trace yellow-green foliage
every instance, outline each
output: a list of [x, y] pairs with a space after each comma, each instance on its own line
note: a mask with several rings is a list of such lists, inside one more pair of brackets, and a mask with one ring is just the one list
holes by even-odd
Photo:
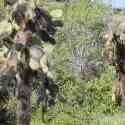
[[[73, 76], [74, 72], [70, 71], [69, 67], [71, 66], [72, 62], [72, 55], [71, 53], [73, 48], [83, 46], [87, 43], [96, 42], [96, 38], [85, 34], [80, 31], [80, 28], [84, 26], [92, 26], [97, 32], [101, 32], [103, 28], [103, 25], [101, 21], [105, 8], [103, 5], [90, 3], [90, 5], [88, 5], [88, 0], [79, 0], [72, 3], [66, 4], [64, 4], [63, 13], [64, 13], [62, 19], [64, 19], [64, 27], [58, 30], [58, 31], [55, 37], [57, 41], [57, 43], [54, 50], [53, 59], [51, 60], [53, 64], [51, 68], [54, 73], [55, 77], [60, 89], [60, 94], [64, 96], [66, 98], [66, 102], [63, 102], [57, 101], [56, 105], [52, 108], [46, 113], [46, 117], [47, 123], [44, 125], [87, 125], [91, 123], [95, 118], [95, 121], [98, 120], [98, 114], [110, 114], [110, 115], [118, 111], [119, 110], [118, 106], [112, 104], [111, 100], [112, 90], [112, 83], [113, 79], [112, 74], [112, 68], [106, 67], [107, 69], [104, 71], [100, 73], [100, 76], [92, 80], [88, 81], [78, 79]], [[101, 48], [97, 47], [99, 48], [87, 48], [86, 52], [88, 57], [89, 58], [95, 54], [97, 54], [97, 59], [99, 55], [100, 57]], [[40, 110], [34, 113], [33, 121], [33, 125], [37, 125], [36, 121], [39, 121], [38, 125], [39, 124], [43, 122], [39, 120], [41, 116]], [[56, 9], [56, 6], [52, 8]], [[51, 10], [51, 6], [49, 9]]]
[[118, 113], [114, 115], [105, 115], [99, 114], [97, 115], [97, 119], [96, 119], [91, 123], [88, 125], [124, 125], [125, 121], [124, 114], [125, 116], [125, 113]]
[[0, 34], [4, 32], [11, 32], [12, 27], [10, 23], [9, 23], [5, 20], [6, 21], [1, 21], [0, 24], [1, 28], [0, 29]]
[[4, 0], [0, 0], [0, 8], [3, 8], [4, 6]]
[[[112, 74], [112, 68], [111, 70], [104, 72], [100, 77], [90, 81], [74, 81], [72, 77], [72, 79], [66, 79], [66, 75], [65, 77], [65, 81], [61, 81], [65, 83], [62, 83], [61, 91], [66, 98], [68, 100], [65, 102], [58, 102], [53, 108], [49, 109], [46, 115], [47, 124], [52, 125], [74, 125], [81, 124], [83, 125], [88, 122], [91, 123], [93, 119], [95, 122], [100, 118], [98, 114], [110, 114], [110, 115], [114, 113], [118, 110], [117, 106], [113, 105], [112, 104], [111, 100], [112, 88], [112, 79], [113, 81]], [[42, 123], [41, 116], [42, 116], [41, 109], [40, 109], [33, 113], [33, 125], [40, 125], [35, 123]]]
[[65, 10], [67, 14], [67, 18], [71, 21], [77, 21], [78, 23], [82, 23], [86, 25], [87, 24], [91, 24], [95, 23], [96, 20], [97, 22], [97, 18], [101, 16], [99, 15], [102, 15], [105, 9], [105, 8], [101, 6], [103, 5], [97, 4], [95, 3], [97, 2], [91, 2], [91, 0], [79, 0], [77, 1], [72, 4], [67, 5], [67, 9]]

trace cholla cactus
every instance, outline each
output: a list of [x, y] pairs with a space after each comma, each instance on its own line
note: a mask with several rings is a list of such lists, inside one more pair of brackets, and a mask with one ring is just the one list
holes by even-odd
[[1, 47], [4, 47], [8, 49], [8, 50], [4, 55], [5, 62], [3, 67], [5, 68], [1, 71], [5, 71], [7, 68], [7, 72], [11, 71], [15, 72], [16, 76], [17, 86], [17, 90], [18, 110], [18, 125], [30, 125], [31, 118], [30, 107], [30, 98], [32, 91], [32, 85], [34, 74], [34, 72], [39, 72], [39, 71], [48, 78], [50, 76], [52, 80], [52, 76], [49, 70], [47, 57], [46, 52], [42, 46], [42, 43], [37, 44], [37, 41], [33, 41], [35, 35], [36, 36], [40, 37], [40, 40], [47, 42], [55, 43], [55, 39], [51, 36], [56, 32], [56, 26], [62, 26], [62, 22], [53, 20], [51, 16], [50, 16], [48, 12], [41, 8], [37, 7], [31, 9], [34, 16], [30, 17], [28, 12], [29, 6], [28, 6], [30, 1], [24, 0], [18, 0], [15, 4], [12, 13], [10, 22], [12, 23], [14, 20], [16, 24], [17, 24], [19, 28], [18, 29], [12, 28], [11, 32], [3, 33], [1, 34], [0, 39]]
[[[118, 13], [116, 13], [112, 15], [112, 20], [111, 18], [110, 22], [108, 26], [110, 31], [110, 33], [108, 33], [107, 41], [106, 46], [108, 48], [107, 50], [109, 53], [109, 57], [111, 61], [112, 59], [112, 64], [114, 65], [116, 69], [117, 79], [117, 83], [115, 83], [113, 90], [113, 94], [112, 98], [113, 102], [116, 101], [117, 101], [117, 97], [122, 97], [123, 107], [125, 111], [125, 53], [124, 55], [125, 47], [125, 25], [124, 21], [125, 17], [123, 13], [121, 12]], [[118, 95], [116, 94], [119, 93]]]

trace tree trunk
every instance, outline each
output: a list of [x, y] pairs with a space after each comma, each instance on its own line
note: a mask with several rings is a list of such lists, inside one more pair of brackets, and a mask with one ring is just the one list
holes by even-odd
[[125, 74], [122, 73], [121, 76], [121, 88], [122, 100], [123, 111], [125, 111]]
[[18, 108], [17, 117], [18, 115], [17, 120], [17, 125], [30, 125], [31, 118], [30, 107], [30, 98], [32, 91], [32, 71], [28, 65], [28, 62], [27, 61], [23, 63], [21, 62], [19, 62], [17, 66], [17, 72], [16, 76], [17, 82], [17, 92], [18, 106], [17, 106]]

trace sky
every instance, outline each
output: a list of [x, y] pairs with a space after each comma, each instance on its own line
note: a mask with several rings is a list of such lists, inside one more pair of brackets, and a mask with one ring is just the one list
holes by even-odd
[[102, 0], [106, 3], [112, 5], [113, 8], [125, 8], [125, 0]]

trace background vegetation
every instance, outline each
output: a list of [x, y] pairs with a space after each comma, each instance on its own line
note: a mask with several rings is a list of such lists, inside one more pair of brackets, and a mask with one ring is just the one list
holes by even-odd
[[[81, 0], [69, 0], [60, 2], [54, 1], [44, 1], [40, 1], [39, 6], [43, 6], [47, 7], [51, 14], [53, 10], [57, 11], [62, 10], [63, 14], [59, 17], [54, 17], [63, 20], [64, 24], [63, 28], [59, 28], [55, 36], [57, 43], [54, 47], [54, 49], [49, 58], [50, 65], [51, 71], [55, 77], [55, 82], [59, 87], [59, 93], [57, 98], [56, 103], [53, 107], [50, 107], [45, 115], [46, 123], [42, 123], [42, 111], [41, 106], [38, 108], [36, 102], [37, 98], [36, 90], [37, 89], [33, 90], [32, 99], [32, 125], [123, 125], [125, 120], [124, 117], [124, 113], [120, 112], [121, 110], [119, 105], [113, 105], [111, 101], [112, 91], [112, 82], [114, 78], [114, 69], [106, 63], [105, 57], [103, 56], [104, 46], [104, 42], [103, 35], [106, 29], [106, 25], [103, 19], [105, 14], [109, 9], [99, 1]], [[16, 102], [11, 91], [13, 85], [12, 83], [10, 87], [10, 82], [5, 86], [10, 96], [10, 100], [3, 103], [9, 111], [17, 110], [13, 108], [16, 107]], [[5, 15], [1, 12], [6, 10], [1, 9], [0, 14], [1, 18]], [[6, 76], [4, 83], [8, 82], [8, 79], [12, 77]], [[14, 122], [14, 115], [8, 120]], [[0, 104], [0, 110], [2, 107]], [[51, 48], [52, 46], [47, 45]], [[1, 84], [2, 88], [4, 86]], [[7, 125], [3, 123], [2, 125]], [[12, 125], [15, 123], [11, 123]]]

